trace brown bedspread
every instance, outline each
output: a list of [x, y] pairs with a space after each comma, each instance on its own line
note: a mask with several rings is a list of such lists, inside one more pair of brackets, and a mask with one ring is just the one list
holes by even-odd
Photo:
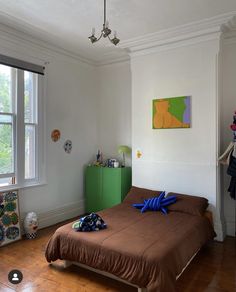
[[140, 287], [147, 287], [148, 291], [170, 292], [175, 291], [175, 280], [192, 256], [210, 239], [214, 238], [214, 232], [212, 227], [208, 220], [204, 217], [196, 216], [178, 212], [171, 212], [167, 215], [164, 215], [159, 212], [146, 212], [142, 214], [127, 203], [123, 203], [112, 208], [97, 213], [105, 220], [108, 226], [107, 229], [95, 232], [75, 232], [72, 228], [70, 223], [59, 228], [51, 238], [48, 243], [46, 250], [46, 258], [48, 262], [54, 261], [58, 259], [74, 261], [85, 264], [94, 268], [111, 273], [123, 279]]

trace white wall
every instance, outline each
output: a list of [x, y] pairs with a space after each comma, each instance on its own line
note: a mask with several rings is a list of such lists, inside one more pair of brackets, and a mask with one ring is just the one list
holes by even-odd
[[[48, 60], [46, 80], [47, 78], [47, 87], [45, 99], [46, 119], [46, 142], [47, 184], [42, 186], [22, 189], [20, 193], [20, 209], [22, 218], [27, 211], [35, 211], [39, 214], [40, 222], [40, 227], [52, 224], [83, 213], [84, 202], [83, 193], [83, 175], [84, 165], [90, 161], [97, 148], [97, 118], [96, 77], [94, 67], [62, 53], [58, 53], [52, 49], [45, 49], [44, 44], [39, 45], [20, 39], [9, 33], [3, 32], [0, 28], [0, 52], [8, 54], [14, 57], [22, 58], [33, 62], [42, 63]], [[64, 153], [63, 144], [66, 139], [72, 139], [73, 147], [71, 154]], [[52, 142], [51, 137], [51, 131], [56, 128], [61, 131], [61, 140], [56, 143]], [[96, 86], [90, 86], [91, 83]]]
[[[96, 133], [97, 120], [96, 111], [96, 102], [94, 88], [89, 86], [94, 77], [94, 69], [86, 65], [74, 63], [73, 60], [52, 60], [48, 66], [48, 81], [46, 103], [47, 131], [46, 135], [47, 151], [47, 185], [40, 187], [28, 189], [24, 189], [21, 196], [21, 207], [23, 211], [35, 210], [39, 214], [62, 208], [67, 209], [62, 211], [69, 213], [64, 218], [75, 216], [83, 213], [83, 175], [84, 165], [88, 163], [96, 149], [97, 138]], [[56, 143], [50, 139], [51, 132], [54, 128], [60, 129], [62, 136], [60, 141]], [[64, 153], [63, 144], [66, 139], [72, 140], [73, 146], [71, 154]], [[60, 213], [60, 221], [64, 219]]]
[[[236, 71], [236, 41], [232, 42], [224, 42], [223, 53], [223, 99], [221, 111], [222, 112], [221, 135], [221, 143], [222, 153], [233, 139], [233, 134], [229, 127], [230, 124], [232, 124], [234, 111], [236, 110], [236, 89], [235, 85]], [[230, 198], [230, 196], [227, 191], [230, 181], [231, 177], [226, 174], [227, 166], [222, 166], [223, 175], [222, 188], [222, 196], [224, 196], [224, 211], [226, 222], [227, 235], [235, 235], [235, 212], [236, 202]]]
[[[98, 141], [99, 146], [106, 158], [113, 157], [117, 158], [121, 161], [121, 157], [117, 152], [118, 145], [126, 145], [131, 146], [131, 79], [130, 62], [123, 62], [121, 63], [108, 65], [97, 68], [98, 80], [99, 103], [98, 110], [99, 114]], [[127, 156], [126, 163], [127, 165], [131, 165], [131, 156]]]
[[[207, 197], [215, 214], [217, 193], [217, 117], [217, 56], [219, 49], [219, 38], [195, 44], [141, 56], [135, 56], [131, 58], [132, 83], [132, 146], [134, 150], [139, 148], [144, 154], [139, 160], [135, 156], [135, 150], [133, 154], [133, 184], [139, 186], [160, 190], [172, 191], [203, 196]], [[192, 124], [190, 129], [152, 129], [152, 99], [185, 95], [191, 95]]]
[[[20, 190], [20, 209], [22, 219], [27, 211], [34, 211], [38, 213], [40, 221], [40, 227], [44, 227], [77, 215], [84, 213], [84, 194], [83, 183], [84, 177], [83, 173], [85, 165], [95, 159], [96, 152], [99, 147], [107, 157], [115, 157], [120, 158], [117, 152], [117, 146], [123, 144], [131, 146], [131, 82], [130, 63], [126, 62], [98, 67], [93, 66], [79, 60], [76, 56], [72, 56], [66, 52], [39, 41], [5, 26], [0, 25], [0, 53], [5, 54], [28, 61], [44, 65], [44, 62], [49, 62], [46, 66], [46, 80], [47, 84], [45, 101], [46, 133], [46, 158], [47, 166], [46, 185], [27, 188]], [[63, 149], [63, 144], [66, 139], [72, 139], [73, 147], [71, 154], [66, 154]], [[61, 131], [61, 140], [55, 144], [51, 139], [51, 131], [56, 128]], [[127, 161], [127, 165], [131, 165], [131, 156]]]

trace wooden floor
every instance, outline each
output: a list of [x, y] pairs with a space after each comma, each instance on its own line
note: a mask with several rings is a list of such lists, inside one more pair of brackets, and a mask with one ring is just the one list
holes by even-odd
[[[62, 268], [60, 261], [55, 268], [46, 262], [44, 255], [45, 246], [50, 236], [59, 225], [40, 230], [38, 237], [33, 240], [22, 240], [0, 248], [0, 292], [17, 291], [32, 292], [30, 291], [48, 292], [52, 291], [57, 292], [71, 292], [75, 291], [84, 292], [117, 291], [128, 292], [137, 291], [137, 289], [86, 270], [73, 266], [66, 269]], [[235, 238], [227, 237], [224, 243], [220, 243], [214, 242], [202, 249], [177, 282], [177, 291], [180, 292], [221, 292], [231, 292], [236, 291], [236, 243]], [[14, 285], [8, 282], [8, 272], [13, 269], [18, 269], [22, 271], [24, 278], [20, 284]]]

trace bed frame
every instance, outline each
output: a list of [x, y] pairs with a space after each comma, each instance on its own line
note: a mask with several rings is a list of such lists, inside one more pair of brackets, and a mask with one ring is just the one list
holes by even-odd
[[[137, 288], [138, 290], [138, 292], [147, 292], [147, 289], [145, 288], [138, 287], [138, 286], [133, 284], [118, 277], [108, 272], [102, 271], [91, 267], [81, 263], [65, 260], [64, 261], [64, 268], [67, 268], [72, 265], [75, 265], [80, 267], [91, 271], [99, 274], [116, 280], [126, 284]], [[185, 270], [195, 257], [199, 251], [199, 249], [191, 258], [186, 265], [182, 270], [180, 274], [176, 277], [176, 280], [180, 277]]]
[[64, 261], [64, 268], [66, 268], [72, 265], [75, 265], [86, 269], [99, 274], [110, 278], [126, 284], [137, 288], [138, 290], [138, 292], [145, 292], [148, 290], [145, 288], [141, 288], [136, 285], [135, 285], [120, 278], [110, 273], [93, 268], [84, 264], [79, 263], [77, 262], [73, 262], [65, 260]]

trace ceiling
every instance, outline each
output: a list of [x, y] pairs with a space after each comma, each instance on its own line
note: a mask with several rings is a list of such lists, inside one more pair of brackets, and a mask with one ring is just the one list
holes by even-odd
[[[106, 39], [102, 39], [97, 43], [92, 45], [88, 40], [92, 27], [95, 27], [97, 32], [101, 30], [103, 19], [103, 0], [6, 0], [0, 0], [0, 22], [11, 26], [45, 41], [94, 61], [99, 61], [102, 55], [111, 53], [120, 54], [123, 50], [119, 46], [115, 47], [109, 43]], [[107, 16], [111, 30], [116, 30], [121, 41], [125, 41], [148, 34], [196, 21], [212, 17], [229, 12], [236, 11], [236, 0], [107, 0]]]

